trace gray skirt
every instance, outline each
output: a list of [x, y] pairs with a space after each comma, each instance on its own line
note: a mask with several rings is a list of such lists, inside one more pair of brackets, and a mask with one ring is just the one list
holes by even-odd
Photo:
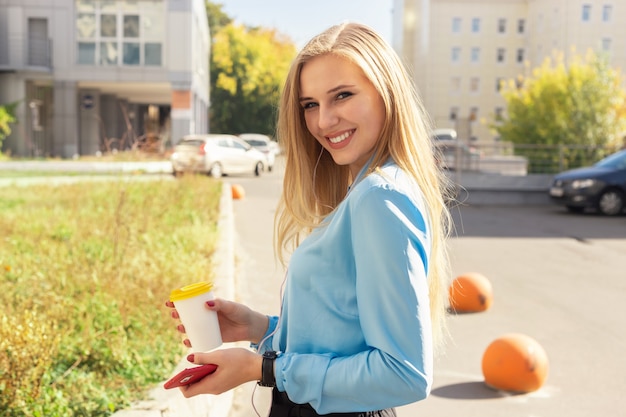
[[270, 411], [269, 417], [314, 417], [318, 416], [335, 417], [396, 417], [396, 413], [393, 408], [384, 410], [365, 412], [339, 413], [335, 413], [320, 415], [314, 410], [310, 404], [296, 404], [289, 399], [286, 393], [280, 392], [274, 387], [272, 395], [272, 405]]

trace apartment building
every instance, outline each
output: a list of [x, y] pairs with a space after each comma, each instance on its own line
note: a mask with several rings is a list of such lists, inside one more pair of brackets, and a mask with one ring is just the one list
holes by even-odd
[[437, 128], [452, 128], [457, 130], [460, 139], [479, 145], [489, 145], [500, 140], [486, 125], [498, 114], [506, 111], [506, 104], [499, 92], [500, 81], [527, 75], [555, 51], [560, 51], [567, 57], [574, 53], [584, 53], [589, 49], [608, 56], [613, 67], [626, 70], [626, 1], [620, 0], [394, 0], [393, 18], [394, 22], [393, 45], [410, 66], [418, 89]]
[[131, 147], [140, 143], [175, 141], [184, 134], [208, 132], [210, 38], [204, 0], [0, 0], [0, 103], [19, 102], [17, 117], [19, 122], [12, 126], [13, 132], [4, 142], [2, 151], [15, 156], [52, 156], [66, 158]]

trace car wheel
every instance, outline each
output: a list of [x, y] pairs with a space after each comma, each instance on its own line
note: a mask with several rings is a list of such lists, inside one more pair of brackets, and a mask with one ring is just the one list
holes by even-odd
[[620, 214], [623, 211], [625, 203], [625, 198], [624, 193], [616, 189], [611, 189], [602, 193], [598, 201], [598, 208], [601, 213], [605, 215], [612, 216]]
[[221, 164], [216, 162], [211, 167], [208, 173], [211, 177], [216, 178], [221, 178], [223, 175], [223, 170]]
[[581, 213], [583, 212], [585, 208], [584, 207], [576, 206], [566, 206], [566, 209], [571, 213]]
[[264, 168], [262, 162], [257, 162], [256, 167], [255, 165], [254, 175], [256, 176], [260, 176]]

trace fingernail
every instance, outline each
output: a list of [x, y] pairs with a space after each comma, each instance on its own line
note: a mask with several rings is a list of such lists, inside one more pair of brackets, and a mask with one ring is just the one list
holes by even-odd
[[213, 307], [215, 306], [215, 302], [211, 300], [209, 301], [206, 302], [206, 303], [209, 307]]
[[195, 355], [193, 354], [189, 354], [187, 357], [187, 359], [188, 361], [193, 363], [195, 358]]

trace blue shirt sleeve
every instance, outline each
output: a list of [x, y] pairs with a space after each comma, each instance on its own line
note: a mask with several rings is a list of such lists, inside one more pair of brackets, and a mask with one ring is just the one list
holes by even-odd
[[271, 349], [274, 334], [279, 320], [277, 316], [267, 316], [269, 321], [267, 330], [263, 337], [258, 344], [251, 343], [250, 347], [258, 351], [258, 353], [262, 354], [266, 351]]
[[299, 403], [311, 403], [318, 413], [370, 411], [403, 405], [427, 398], [432, 384], [432, 338], [427, 278], [428, 256], [430, 246], [427, 223], [421, 201], [387, 184], [366, 187], [351, 197], [349, 202], [350, 236], [352, 252], [341, 255], [353, 257], [355, 276], [359, 323], [365, 342], [365, 349], [350, 355], [341, 355], [334, 353], [284, 353], [276, 361], [277, 389], [287, 392], [292, 401]]

